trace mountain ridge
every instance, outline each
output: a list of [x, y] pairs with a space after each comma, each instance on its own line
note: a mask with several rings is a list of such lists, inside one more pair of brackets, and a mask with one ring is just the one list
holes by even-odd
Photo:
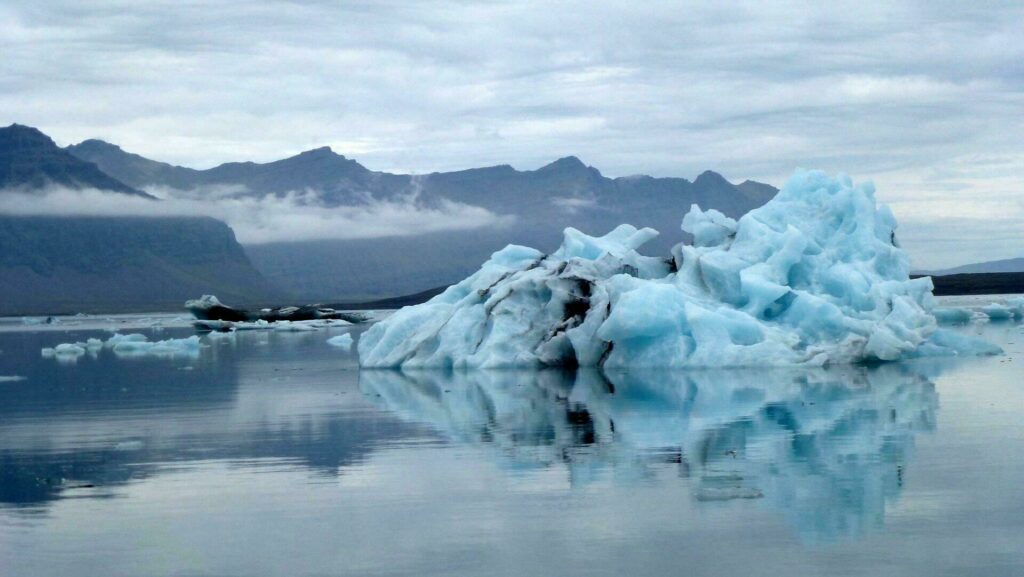
[[669, 247], [689, 237], [680, 230], [680, 221], [693, 203], [735, 218], [767, 202], [778, 190], [770, 185], [748, 180], [736, 186], [716, 171], [704, 171], [692, 181], [679, 177], [626, 176], [610, 178], [574, 155], [564, 156], [533, 170], [519, 170], [508, 164], [415, 175], [375, 171], [325, 146], [267, 163], [234, 162], [199, 171], [147, 159], [99, 141], [86, 141], [67, 149], [128, 183], [141, 188], [168, 186], [188, 191], [191, 197], [203, 197], [205, 186], [215, 193], [257, 197], [302, 192], [304, 201], [322, 207], [356, 206], [371, 202], [415, 203], [419, 207], [437, 208], [451, 202], [483, 208], [495, 215], [511, 217], [511, 225], [481, 229], [426, 233], [410, 230], [408, 236], [245, 245], [246, 253], [263, 275], [278, 287], [302, 300], [345, 301], [409, 294], [457, 281], [471, 272], [493, 252], [509, 244], [523, 244], [547, 251], [559, 246], [564, 228], [571, 226], [589, 234], [603, 235], [621, 223], [653, 228], [664, 233], [644, 247], [650, 254], [668, 254]]
[[35, 128], [15, 123], [0, 129], [0, 190], [16, 190], [22, 192], [32, 192], [51, 186], [60, 186], [77, 189], [94, 189], [153, 199], [151, 195], [129, 186], [101, 170], [96, 164], [80, 158], [57, 146], [51, 138]]
[[[506, 164], [421, 174], [406, 174], [372, 170], [327, 146], [307, 150], [278, 160], [260, 163], [249, 161], [224, 163], [208, 169], [194, 169], [148, 159], [101, 140], [92, 139], [67, 147], [69, 153], [96, 164], [105, 172], [135, 187], [168, 186], [184, 191], [194, 190], [204, 186], [243, 185], [251, 195], [282, 194], [305, 190], [322, 190], [325, 205], [336, 206], [359, 201], [357, 192], [371, 191], [379, 199], [393, 198], [410, 188], [414, 179], [422, 186], [440, 185], [432, 192], [456, 201], [487, 200], [480, 195], [461, 190], [460, 181], [484, 176], [505, 179], [537, 177], [565, 183], [570, 180], [603, 189], [608, 193], [634, 192], [638, 182], [649, 183], [656, 189], [670, 189], [677, 193], [688, 193], [693, 190], [706, 199], [716, 193], [740, 191], [751, 203], [763, 204], [778, 190], [769, 184], [746, 180], [736, 186], [715, 171], [705, 170], [692, 181], [681, 177], [656, 177], [645, 175], [608, 177], [573, 155], [564, 156], [535, 169], [520, 170]], [[746, 210], [723, 210], [729, 216], [737, 216]], [[453, 185], [458, 191], [446, 190]], [[556, 193], [573, 192], [569, 190], [560, 190]]]

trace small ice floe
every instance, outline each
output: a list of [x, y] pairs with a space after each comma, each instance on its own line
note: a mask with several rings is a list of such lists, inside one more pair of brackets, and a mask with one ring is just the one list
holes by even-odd
[[12, 375], [14, 376], [4, 376], [0, 375], [0, 383], [13, 382], [18, 382], [26, 380], [26, 377], [22, 376]]
[[198, 356], [200, 341], [199, 337], [194, 335], [186, 338], [151, 341], [143, 334], [115, 334], [105, 341], [94, 338], [72, 343], [62, 343], [50, 348], [43, 348], [41, 352], [43, 357], [56, 359], [63, 362], [73, 362], [87, 353], [95, 357], [104, 348], [109, 349], [116, 355], [122, 357], [153, 356], [185, 356], [194, 357]]
[[976, 313], [970, 309], [959, 307], [936, 307], [932, 312], [939, 324], [945, 324], [949, 325], [960, 324], [966, 324], [971, 322], [976, 319]]
[[233, 342], [237, 340], [237, 333], [234, 329], [229, 331], [213, 331], [206, 334], [206, 339], [212, 342], [227, 343]]
[[56, 358], [59, 362], [66, 363], [74, 363], [85, 354], [89, 354], [95, 357], [99, 350], [103, 348], [103, 341], [93, 338], [83, 342], [65, 343], [59, 344], [52, 348], [43, 348], [41, 352], [42, 356], [48, 358]]
[[999, 303], [992, 303], [982, 307], [980, 311], [987, 316], [990, 321], [1006, 321], [1019, 319], [1024, 313], [1024, 305], [1010, 301], [1005, 304]]
[[1024, 297], [1015, 297], [1002, 302], [992, 302], [986, 305], [971, 307], [937, 307], [932, 311], [939, 324], [967, 324], [973, 322], [1004, 322], [1024, 320]]
[[354, 341], [351, 335], [347, 333], [332, 337], [326, 341], [329, 345], [340, 348], [347, 351], [350, 351]]
[[117, 343], [112, 348], [115, 355], [128, 357], [149, 356], [164, 356], [168, 357], [181, 356], [198, 357], [200, 345], [200, 336], [194, 335], [186, 338], [176, 339], [168, 339], [159, 341], [137, 340], [125, 340]]

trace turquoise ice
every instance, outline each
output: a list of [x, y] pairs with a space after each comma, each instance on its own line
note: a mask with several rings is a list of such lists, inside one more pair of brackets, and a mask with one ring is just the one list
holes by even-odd
[[659, 233], [623, 224], [601, 238], [589, 236], [572, 228], [566, 229], [561, 248], [550, 254], [513, 244], [495, 253], [477, 272], [426, 303], [405, 308], [370, 329], [359, 341], [360, 363], [365, 367], [516, 367], [552, 366], [665, 367], [814, 366], [897, 360], [921, 355], [995, 354], [999, 348], [937, 327], [931, 278], [910, 279], [909, 258], [897, 242], [895, 218], [887, 206], [878, 206], [872, 184], [854, 184], [847, 175], [832, 177], [820, 171], [796, 171], [772, 201], [737, 220], [693, 206], [682, 222], [682, 229], [693, 236], [693, 244], [677, 244], [666, 258], [643, 256], [637, 249]]

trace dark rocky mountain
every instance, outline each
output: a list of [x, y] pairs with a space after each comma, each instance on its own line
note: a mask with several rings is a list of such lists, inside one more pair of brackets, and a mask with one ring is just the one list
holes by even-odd
[[715, 172], [705, 171], [692, 182], [683, 178], [657, 178], [646, 176], [609, 178], [572, 155], [562, 158], [536, 170], [521, 171], [505, 165], [422, 175], [394, 174], [369, 170], [357, 162], [335, 153], [328, 147], [313, 149], [282, 160], [266, 163], [240, 162], [228, 163], [206, 170], [196, 170], [150, 160], [100, 140], [88, 140], [67, 149], [71, 154], [97, 165], [105, 172], [134, 187], [162, 186], [201, 193], [204, 187], [227, 186], [240, 188], [239, 194], [260, 196], [312, 191], [324, 207], [360, 204], [370, 197], [376, 200], [396, 199], [416, 192], [418, 201], [429, 204], [441, 198], [482, 207], [499, 214], [517, 214], [539, 216], [556, 208], [589, 220], [594, 214], [614, 212], [623, 207], [635, 207], [634, 213], [647, 208], [663, 209], [684, 202], [718, 209], [730, 216], [738, 216], [770, 199], [778, 190], [769, 185], [748, 180], [735, 186]]
[[227, 225], [212, 218], [194, 217], [84, 217], [0, 216], [0, 314], [39, 314], [157, 310], [178, 310], [185, 300], [206, 293], [218, 294], [232, 303], [263, 303], [277, 296], [265, 280], [253, 267]]
[[[16, 216], [0, 215], [0, 314], [25, 314], [178, 309], [185, 299], [212, 292], [235, 302], [266, 302], [277, 294], [255, 269], [227, 224], [210, 218], [180, 217], [143, 218], [139, 217]], [[0, 195], [12, 192], [39, 192], [53, 186], [76, 189], [86, 188], [158, 200], [106, 174], [94, 164], [71, 155], [38, 130], [30, 127], [14, 125], [0, 129]]]
[[149, 160], [102, 141], [92, 140], [67, 148], [70, 152], [101, 167], [104, 171], [136, 187], [173, 187], [202, 197], [205, 187], [230, 187], [241, 195], [281, 195], [291, 192], [313, 192], [316, 204], [326, 207], [356, 205], [372, 200], [408, 201], [413, 195], [420, 206], [435, 206], [444, 200], [482, 207], [498, 215], [511, 217], [511, 225], [497, 228], [435, 233], [361, 240], [284, 243], [246, 246], [249, 256], [264, 275], [277, 286], [304, 300], [348, 300], [409, 294], [459, 280], [474, 269], [494, 251], [512, 242], [549, 250], [556, 248], [567, 225], [591, 234], [603, 234], [623, 222], [657, 229], [663, 234], [646, 248], [650, 254], [665, 254], [672, 245], [685, 239], [678, 226], [692, 203], [737, 217], [766, 202], [778, 191], [769, 185], [748, 180], [736, 186], [715, 172], [705, 171], [694, 180], [640, 176], [610, 178], [573, 156], [562, 158], [538, 169], [522, 171], [506, 165], [421, 175], [405, 175], [373, 171], [324, 147], [271, 163], [230, 163], [206, 170], [194, 170]]
[[199, 184], [195, 175], [201, 171], [176, 166], [148, 159], [139, 155], [125, 152], [118, 146], [99, 140], [92, 139], [67, 147], [66, 151], [77, 158], [96, 164], [104, 173], [132, 186], [139, 187], [155, 184], [164, 185], [179, 189], [191, 189]]
[[139, 196], [151, 196], [127, 185], [103, 172], [94, 163], [83, 160], [58, 147], [50, 138], [35, 128], [16, 124], [0, 129], [0, 190], [15, 190], [26, 191], [37, 190], [53, 185], [76, 189], [91, 188]]

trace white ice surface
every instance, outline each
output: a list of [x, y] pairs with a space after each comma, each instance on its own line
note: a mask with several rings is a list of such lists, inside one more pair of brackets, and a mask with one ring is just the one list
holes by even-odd
[[332, 337], [326, 341], [329, 345], [343, 349], [347, 351], [351, 349], [354, 341], [351, 335], [347, 333]]
[[1024, 297], [1011, 297], [999, 302], [991, 302], [973, 305], [937, 307], [931, 310], [940, 324], [966, 324], [972, 322], [980, 322], [1019, 321], [1024, 319]]
[[87, 353], [95, 356], [104, 348], [109, 349], [116, 355], [120, 357], [130, 357], [151, 356], [174, 357], [182, 356], [193, 357], [199, 356], [200, 338], [194, 335], [186, 338], [151, 341], [144, 334], [115, 334], [105, 341], [94, 338], [90, 338], [83, 342], [63, 343], [51, 348], [43, 348], [41, 352], [43, 357], [52, 358], [62, 361], [74, 361]]
[[894, 360], [921, 355], [998, 353], [999, 348], [937, 328], [930, 278], [909, 279], [909, 259], [896, 240], [896, 222], [889, 208], [876, 205], [873, 186], [815, 171], [797, 171], [772, 201], [735, 221], [713, 210], [705, 212], [694, 206], [684, 218], [682, 228], [694, 236], [694, 245], [676, 245], [670, 258], [646, 257], [635, 250], [659, 233], [623, 224], [603, 237], [592, 237], [568, 227], [561, 247], [549, 256], [530, 248], [511, 245], [495, 253], [476, 273], [424, 304], [405, 308], [367, 330], [357, 347], [364, 367], [523, 367], [553, 365], [621, 367], [701, 367], [838, 364]]

